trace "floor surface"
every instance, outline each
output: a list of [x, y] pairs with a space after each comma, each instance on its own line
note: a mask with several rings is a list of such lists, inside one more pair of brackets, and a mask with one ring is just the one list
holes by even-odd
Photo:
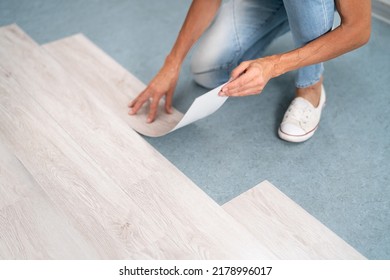
[[[390, 113], [390, 51], [390, 26], [373, 18], [373, 28], [370, 43], [358, 50], [326, 63], [325, 84], [328, 94], [328, 101], [319, 130], [311, 140], [302, 144], [292, 144], [284, 142], [277, 137], [277, 128], [294, 93], [292, 72], [273, 80], [269, 83], [262, 95], [230, 100], [213, 116], [162, 138], [146, 138], [149, 142], [215, 200], [221, 204], [233, 198], [264, 180], [268, 180], [364, 255], [372, 259], [390, 259], [390, 221], [389, 217], [390, 201], [390, 130], [388, 117]], [[85, 1], [35, 0], [0, 0], [0, 25], [16, 23], [41, 44], [78, 33], [83, 33], [136, 76], [146, 83], [152, 78], [161, 65], [175, 38], [183, 20], [190, 1], [92, 0]], [[186, 111], [194, 98], [207, 91], [195, 84], [190, 77], [188, 58], [184, 64], [173, 105], [181, 111]], [[292, 48], [291, 38], [288, 34], [273, 43], [266, 53], [274, 53]]]

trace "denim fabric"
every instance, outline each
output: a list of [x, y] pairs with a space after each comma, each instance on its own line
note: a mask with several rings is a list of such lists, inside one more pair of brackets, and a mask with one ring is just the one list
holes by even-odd
[[[242, 61], [259, 58], [268, 45], [276, 38], [291, 30], [296, 47], [302, 46], [327, 32], [332, 28], [334, 13], [334, 0], [232, 0], [222, 5], [213, 23], [201, 38], [192, 57], [191, 68], [195, 81], [204, 87], [213, 88], [229, 80], [230, 72]], [[307, 87], [319, 81], [323, 71], [323, 65], [322, 63], [298, 69], [296, 77], [296, 87]]]

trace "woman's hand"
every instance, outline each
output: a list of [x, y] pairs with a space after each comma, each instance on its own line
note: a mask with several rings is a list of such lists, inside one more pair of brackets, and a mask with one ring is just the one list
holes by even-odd
[[163, 66], [159, 72], [149, 84], [146, 89], [142, 92], [129, 104], [130, 110], [129, 114], [132, 115], [137, 113], [147, 100], [151, 99], [151, 103], [147, 120], [148, 124], [155, 120], [160, 99], [164, 96], [166, 97], [165, 104], [165, 109], [167, 113], [172, 113], [172, 99], [179, 75], [181, 65], [187, 53], [193, 45], [208, 27], [214, 18], [221, 4], [221, 0], [216, 0], [212, 1], [208, 0], [193, 0], [182, 27], [174, 45]]
[[128, 106], [130, 110], [129, 114], [132, 115], [136, 114], [146, 101], [150, 100], [151, 102], [147, 119], [147, 122], [150, 123], [155, 120], [160, 99], [164, 96], [166, 97], [165, 102], [165, 111], [170, 114], [172, 113], [172, 100], [178, 79], [180, 70], [179, 67], [172, 63], [167, 59], [164, 65], [153, 79], [149, 84], [144, 91], [141, 92], [135, 99], [130, 102]]
[[232, 81], [223, 87], [219, 95], [224, 96], [244, 96], [257, 94], [261, 93], [264, 88], [270, 79], [274, 77], [273, 70], [273, 59], [270, 57], [267, 57], [243, 62], [237, 67], [232, 71], [231, 78]]

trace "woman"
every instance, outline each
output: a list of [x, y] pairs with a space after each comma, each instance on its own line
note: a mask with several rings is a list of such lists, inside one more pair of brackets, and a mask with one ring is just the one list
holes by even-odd
[[[301, 142], [310, 138], [317, 129], [326, 97], [322, 82], [323, 62], [341, 55], [365, 44], [369, 41], [371, 26], [371, 1], [366, 0], [233, 0], [221, 6], [221, 0], [194, 0], [176, 41], [163, 66], [143, 92], [129, 104], [131, 114], [135, 114], [148, 99], [152, 100], [149, 111], [147, 122], [154, 122], [159, 101], [165, 95], [165, 108], [167, 113], [171, 113], [172, 99], [183, 60], [194, 43], [202, 36], [197, 49], [193, 55], [191, 68], [195, 81], [204, 87], [213, 88], [229, 80], [231, 81], [221, 89], [220, 96], [243, 96], [261, 93], [269, 80], [289, 71], [298, 70], [295, 81], [296, 96], [286, 112], [278, 132], [282, 139], [293, 142]], [[291, 30], [297, 48], [289, 52], [261, 57], [263, 51], [273, 40]], [[341, 24], [332, 30], [334, 10], [340, 14]]]

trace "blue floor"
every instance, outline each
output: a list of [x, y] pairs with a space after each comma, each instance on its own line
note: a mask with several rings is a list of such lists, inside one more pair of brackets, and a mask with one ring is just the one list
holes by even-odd
[[[370, 259], [390, 259], [390, 120], [390, 25], [374, 19], [371, 42], [363, 48], [326, 63], [325, 83], [328, 99], [320, 127], [313, 139], [303, 144], [293, 144], [282, 141], [277, 137], [277, 128], [288, 105], [294, 94], [292, 72], [271, 81], [262, 95], [229, 100], [216, 114], [162, 138], [145, 138], [215, 200], [222, 204], [264, 180], [269, 180], [283, 192]], [[16, 22], [39, 43], [45, 43], [77, 33], [83, 33], [136, 76], [146, 83], [151, 79], [159, 68], [173, 43], [183, 20], [190, 1], [167, 0], [163, 1], [119, 0], [112, 1], [96, 0], [81, 1], [43, 0], [0, 0], [0, 26]], [[207, 91], [195, 85], [191, 78], [188, 58], [184, 65], [173, 103], [180, 111], [185, 111], [195, 97]], [[291, 36], [287, 34], [273, 43], [267, 52], [271, 54], [292, 48]]]

